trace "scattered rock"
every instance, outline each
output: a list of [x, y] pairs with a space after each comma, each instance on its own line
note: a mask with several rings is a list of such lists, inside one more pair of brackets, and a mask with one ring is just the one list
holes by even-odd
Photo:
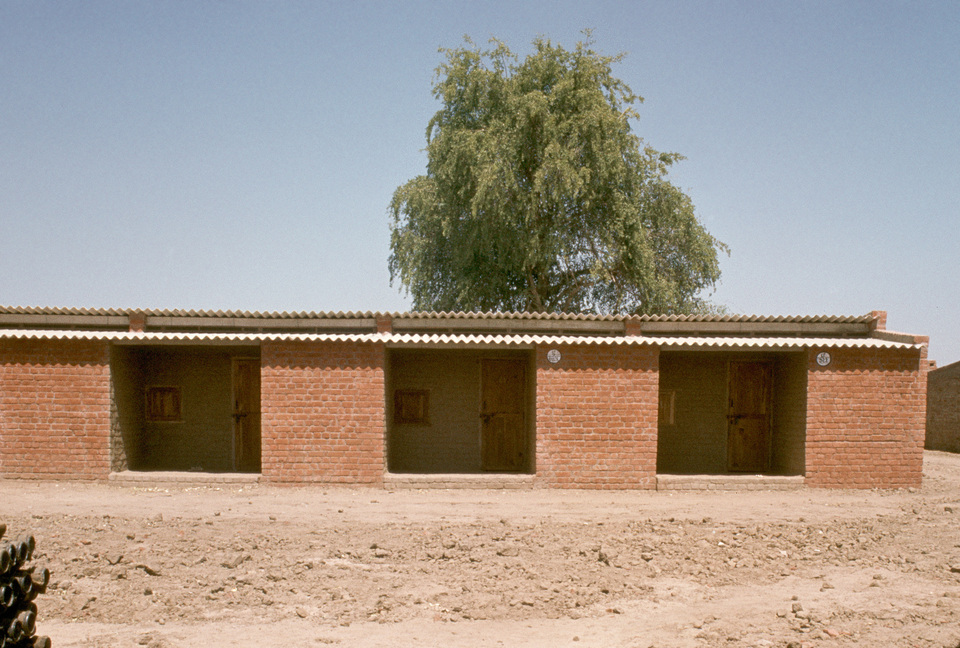
[[159, 571], [143, 563], [134, 565], [135, 568], [144, 570], [144, 572], [151, 576], [159, 576], [161, 575]]
[[248, 554], [241, 552], [221, 562], [221, 566], [228, 569], [235, 569], [244, 562], [251, 559], [251, 558]]

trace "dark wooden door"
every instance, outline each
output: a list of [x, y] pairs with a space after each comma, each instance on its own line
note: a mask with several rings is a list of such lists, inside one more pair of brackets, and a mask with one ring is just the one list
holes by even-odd
[[524, 469], [526, 450], [526, 397], [525, 364], [524, 360], [500, 359], [483, 359], [481, 363], [481, 469], [492, 471], [517, 471]]
[[233, 386], [234, 406], [233, 411], [234, 433], [234, 470], [242, 472], [260, 472], [261, 466], [260, 361], [255, 359], [234, 359], [233, 364]]
[[769, 362], [744, 361], [732, 361], [729, 368], [728, 446], [728, 470], [734, 472], [765, 472], [769, 470], [770, 456], [770, 406], [772, 367]]

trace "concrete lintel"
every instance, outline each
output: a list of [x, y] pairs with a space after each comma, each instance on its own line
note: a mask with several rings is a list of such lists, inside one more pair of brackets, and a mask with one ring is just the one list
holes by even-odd
[[920, 345], [929, 343], [929, 337], [898, 332], [878, 329], [874, 331], [872, 337], [882, 340]]
[[799, 335], [829, 337], [837, 336], [848, 337], [858, 336], [867, 338], [870, 330], [866, 324], [854, 322], [796, 322], [724, 321], [702, 322], [670, 321], [666, 322], [642, 322], [642, 330], [645, 335], [700, 335], [704, 336], [743, 335], [757, 335], [790, 337]]
[[508, 331], [516, 333], [536, 332], [603, 333], [613, 335], [623, 334], [625, 324], [621, 321], [538, 319], [482, 318], [428, 318], [424, 319], [396, 318], [393, 322], [393, 331], [397, 333], [408, 331], [415, 332], [475, 331], [479, 332], [494, 331]]
[[347, 330], [365, 332], [375, 332], [378, 324], [374, 318], [315, 318], [307, 319], [255, 318], [148, 316], [146, 323], [147, 330], [169, 329], [188, 330], [216, 329], [221, 330], [237, 329], [242, 330], [268, 330], [272, 331], [291, 330], [301, 331], [323, 329]]
[[0, 314], [0, 327], [8, 327], [12, 325], [18, 328], [36, 327], [41, 328], [64, 328], [117, 329], [127, 330], [129, 322], [127, 315], [112, 316], [108, 315], [22, 314], [17, 314]]

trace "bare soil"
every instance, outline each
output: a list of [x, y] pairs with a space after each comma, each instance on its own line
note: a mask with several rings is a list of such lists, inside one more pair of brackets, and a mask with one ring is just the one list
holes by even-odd
[[460, 646], [775, 647], [874, 646], [960, 648], [960, 455], [926, 452], [923, 488], [909, 491], [663, 492], [531, 491], [397, 491], [337, 488], [215, 487], [135, 488], [103, 484], [0, 481], [0, 518], [12, 536], [33, 532], [38, 542], [33, 563], [52, 569], [51, 587], [39, 599], [38, 633], [52, 637], [54, 647], [321, 646]]

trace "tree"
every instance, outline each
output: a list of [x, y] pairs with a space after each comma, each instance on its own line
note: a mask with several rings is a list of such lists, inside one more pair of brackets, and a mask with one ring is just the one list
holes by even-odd
[[708, 306], [700, 292], [715, 286], [720, 276], [718, 252], [728, 250], [698, 222], [691, 199], [667, 180], [668, 168], [683, 156], [652, 150], [632, 131], [630, 121], [638, 116], [633, 106], [643, 100], [610, 71], [623, 56], [604, 56], [594, 51], [588, 36], [571, 51], [540, 38], [533, 41], [534, 52], [521, 62], [503, 43], [492, 39], [490, 49], [482, 50], [467, 37], [460, 48], [440, 50], [447, 59], [439, 66], [433, 92], [443, 105], [426, 126], [428, 171], [397, 188], [391, 202], [391, 283], [398, 279], [411, 294], [415, 310], [480, 311], [493, 310], [620, 313], [678, 313], [699, 311]]

